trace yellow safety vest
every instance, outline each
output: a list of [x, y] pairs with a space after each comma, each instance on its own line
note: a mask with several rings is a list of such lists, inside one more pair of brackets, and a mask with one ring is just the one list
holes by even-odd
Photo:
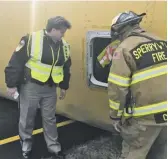
[[[55, 83], [57, 84], [63, 81], [64, 76], [63, 69], [63, 65], [61, 66], [56, 66], [56, 64], [58, 61], [60, 52], [60, 48], [59, 47], [57, 59], [54, 59], [54, 52], [52, 47], [50, 46], [52, 54], [53, 60], [53, 61], [52, 65], [48, 65], [41, 62], [43, 50], [43, 44], [44, 30], [39, 30], [41, 31], [33, 32], [32, 34], [29, 38], [27, 48], [27, 52], [30, 57], [29, 61], [26, 63], [26, 67], [30, 68], [31, 70], [31, 77], [34, 79], [44, 83], [45, 82], [49, 79], [51, 73], [51, 76], [54, 82]], [[62, 38], [63, 44], [63, 50], [65, 61], [65, 63], [68, 59], [70, 55], [70, 48], [68, 43], [63, 39]], [[30, 39], [31, 37], [31, 50], [29, 54], [29, 51]]]
[[98, 61], [103, 68], [108, 65], [109, 65], [112, 59], [112, 56], [115, 50], [119, 45], [121, 42], [118, 40], [114, 40], [116, 41], [111, 42], [99, 55], [97, 58]]

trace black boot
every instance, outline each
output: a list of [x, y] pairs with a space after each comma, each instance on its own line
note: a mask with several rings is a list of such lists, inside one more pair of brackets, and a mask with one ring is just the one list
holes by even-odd
[[30, 154], [32, 153], [28, 152], [22, 152], [21, 157], [20, 155], [19, 159], [30, 159]]
[[59, 154], [51, 154], [51, 156], [49, 157], [43, 158], [43, 157], [40, 159], [65, 159], [65, 154], [64, 154], [61, 152], [57, 153]]
[[65, 154], [61, 151], [57, 154], [56, 154], [54, 159], [65, 159]]

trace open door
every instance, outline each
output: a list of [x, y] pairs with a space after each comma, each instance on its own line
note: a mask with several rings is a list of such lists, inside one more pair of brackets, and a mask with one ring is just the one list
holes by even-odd
[[97, 57], [104, 49], [107, 45], [111, 43], [111, 41], [110, 32], [104, 31], [89, 31], [88, 33], [87, 31], [86, 41], [87, 39], [86, 45], [87, 43], [87, 78], [88, 86], [91, 87], [102, 87], [107, 88], [108, 84], [107, 83], [108, 76], [111, 64], [108, 65], [103, 68], [100, 65], [97, 59]]

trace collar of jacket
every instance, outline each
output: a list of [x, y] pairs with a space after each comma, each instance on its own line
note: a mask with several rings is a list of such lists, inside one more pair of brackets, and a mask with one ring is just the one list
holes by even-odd
[[124, 34], [121, 34], [120, 40], [122, 41], [126, 39], [130, 34], [134, 32], [135, 33], [141, 33], [146, 31], [144, 30], [143, 29], [138, 26], [140, 25], [134, 25], [136, 26], [131, 27], [133, 26], [128, 26], [124, 28], [123, 33]]
[[58, 41], [55, 43], [49, 35], [48, 35], [46, 30], [44, 29], [43, 28], [44, 33], [44, 37], [45, 39], [45, 36], [50, 43], [59, 44], [57, 43], [62, 44], [62, 40]]

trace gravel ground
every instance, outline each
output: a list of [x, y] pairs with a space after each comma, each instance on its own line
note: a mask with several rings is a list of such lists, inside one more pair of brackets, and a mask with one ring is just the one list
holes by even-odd
[[120, 153], [121, 149], [121, 137], [116, 134], [113, 134], [113, 136], [108, 134], [107, 136], [102, 136], [94, 140], [88, 142], [84, 144], [82, 144], [78, 146], [76, 146], [70, 149], [66, 152], [66, 159], [117, 159]]
[[[66, 159], [118, 159], [119, 156], [121, 151], [121, 144], [122, 140], [120, 136], [117, 134], [111, 134], [109, 133], [100, 137], [80, 145], [76, 146], [73, 147], [66, 152]], [[161, 136], [156, 140], [149, 153], [146, 159], [167, 159], [167, 140], [165, 140], [165, 138], [161, 133]]]

